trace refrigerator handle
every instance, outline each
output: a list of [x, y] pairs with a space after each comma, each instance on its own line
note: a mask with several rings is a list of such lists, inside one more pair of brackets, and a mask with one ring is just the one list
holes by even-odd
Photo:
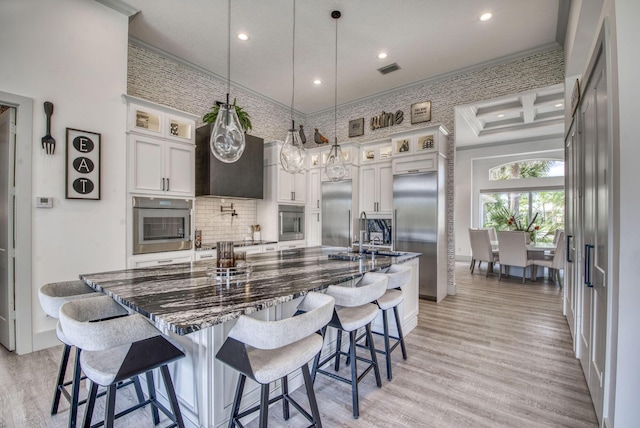
[[351, 210], [348, 210], [348, 245], [347, 249], [350, 249], [352, 246], [351, 235], [352, 237], [351, 230]]
[[397, 209], [394, 209], [393, 219], [392, 220], [393, 236], [392, 249], [395, 250], [397, 249]]
[[284, 235], [283, 234], [283, 214], [284, 213], [280, 212], [280, 236]]

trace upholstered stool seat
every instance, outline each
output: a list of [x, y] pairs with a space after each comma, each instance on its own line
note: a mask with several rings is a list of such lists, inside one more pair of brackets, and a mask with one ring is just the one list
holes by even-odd
[[[58, 319], [59, 315], [59, 308], [65, 303], [69, 301], [98, 296], [99, 294], [89, 287], [83, 281], [77, 280], [45, 284], [39, 288], [38, 295], [41, 306], [44, 312], [49, 316]], [[59, 321], [56, 326], [56, 334], [58, 338], [64, 345], [63, 351], [60, 363], [56, 385], [52, 402], [51, 411], [52, 415], [57, 414], [59, 409], [60, 397], [65, 397], [70, 404], [69, 423], [69, 427], [74, 427], [76, 422], [76, 412], [77, 406], [83, 402], [79, 402], [78, 397], [79, 392], [78, 387], [74, 387], [74, 381], [65, 381], [67, 365], [73, 344], [66, 336], [63, 331]], [[80, 349], [77, 347], [74, 365], [76, 368], [73, 379], [81, 377], [79, 366], [79, 359]], [[70, 385], [72, 389], [70, 393], [66, 388]]]
[[[383, 331], [385, 350], [376, 350], [377, 352], [385, 355], [386, 361], [387, 379], [392, 381], [391, 352], [399, 345], [401, 346], [403, 357], [406, 361], [407, 356], [402, 329], [401, 322], [399, 318], [398, 306], [404, 299], [402, 287], [410, 281], [412, 272], [411, 267], [395, 264], [389, 267], [385, 273], [388, 279], [388, 287], [383, 296], [377, 299], [378, 308], [382, 310], [383, 320]], [[398, 336], [396, 337], [390, 335], [388, 323], [388, 316], [387, 311], [393, 308]], [[390, 346], [390, 339], [394, 339], [395, 343]]]
[[[366, 375], [373, 368], [378, 388], [382, 386], [371, 330], [371, 323], [377, 316], [378, 307], [373, 303], [384, 294], [387, 287], [388, 279], [383, 273], [369, 273], [365, 274], [355, 287], [332, 285], [328, 287], [326, 293], [334, 297], [336, 302], [335, 313], [328, 326], [338, 329], [336, 348], [334, 352], [321, 361], [319, 354], [314, 364], [314, 373], [320, 373], [340, 381], [351, 384], [352, 390], [352, 402], [354, 419], [359, 417], [359, 407], [358, 384]], [[340, 360], [341, 355], [347, 355], [351, 373], [351, 379], [345, 378], [321, 368], [333, 359], [335, 372], [339, 370]], [[367, 346], [370, 352], [370, 360], [356, 355], [357, 330], [364, 327], [367, 340]], [[348, 354], [341, 350], [342, 331], [349, 333], [350, 342]], [[357, 360], [363, 361], [370, 364], [358, 377]]]
[[[239, 317], [224, 343], [215, 357], [240, 372], [228, 427], [241, 426], [240, 419], [260, 409], [259, 427], [263, 428], [267, 426], [269, 404], [283, 399], [283, 414], [285, 419], [289, 419], [289, 403], [301, 412], [315, 427], [322, 427], [321, 422], [308, 365], [321, 350], [323, 339], [317, 332], [323, 329], [332, 317], [334, 306], [334, 299], [330, 296], [310, 291], [299, 305], [295, 316], [277, 321], [263, 321], [244, 315]], [[297, 369], [301, 369], [311, 410], [311, 415], [289, 396], [287, 376]], [[247, 377], [261, 384], [261, 404], [240, 412], [240, 405], [245, 383]], [[269, 400], [269, 383], [281, 379], [282, 394]]]
[[[155, 425], [159, 423], [159, 409], [173, 421], [172, 426], [184, 427], [167, 364], [184, 357], [184, 353], [161, 335], [159, 331], [145, 318], [138, 314], [119, 316], [122, 307], [107, 295], [65, 303], [60, 309], [60, 323], [65, 334], [70, 341], [83, 350], [80, 356], [80, 362], [82, 369], [90, 381], [90, 390], [85, 410], [84, 427], [90, 428], [93, 410], [97, 396], [98, 386], [107, 387], [104, 426], [108, 428], [112, 427], [116, 418], [148, 404], [152, 404], [152, 413]], [[141, 392], [136, 384], [140, 402], [127, 410], [115, 415], [115, 399], [118, 384], [125, 379], [134, 378], [142, 374], [146, 375], [149, 399], [140, 401]], [[171, 413], [156, 400], [155, 387], [152, 372], [154, 368], [159, 368], [171, 406]], [[98, 319], [96, 314], [104, 315]], [[110, 309], [114, 316], [109, 316]]]

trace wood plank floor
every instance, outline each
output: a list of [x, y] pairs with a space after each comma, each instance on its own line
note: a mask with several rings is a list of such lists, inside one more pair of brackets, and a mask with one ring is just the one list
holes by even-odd
[[[470, 275], [467, 262], [456, 265], [457, 296], [449, 296], [440, 303], [421, 301], [418, 327], [406, 337], [409, 359], [404, 361], [398, 348], [393, 355], [393, 381], [387, 382], [382, 364], [383, 387], [378, 389], [371, 373], [360, 384], [361, 414], [358, 420], [352, 418], [350, 387], [319, 375], [315, 387], [324, 427], [597, 427], [596, 417], [579, 363], [573, 356], [570, 333], [561, 309], [561, 287], [546, 281], [521, 283], [518, 279], [505, 278], [499, 283], [496, 276], [485, 277], [483, 268]], [[63, 401], [61, 414], [52, 417], [48, 413], [61, 346], [20, 357], [0, 349], [0, 428], [27, 427], [65, 427], [67, 420], [67, 405]], [[281, 420], [281, 406], [275, 406], [270, 413], [270, 427], [307, 427], [306, 421], [293, 409], [291, 420]], [[152, 427], [149, 411], [137, 411], [125, 420], [119, 420], [115, 426]], [[292, 395], [306, 406], [306, 396], [299, 390]], [[258, 427], [255, 420], [248, 427]]]

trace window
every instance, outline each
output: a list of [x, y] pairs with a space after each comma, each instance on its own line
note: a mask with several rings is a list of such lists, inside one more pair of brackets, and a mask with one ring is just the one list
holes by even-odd
[[559, 189], [555, 190], [518, 190], [506, 192], [481, 192], [481, 214], [483, 227], [493, 227], [497, 230], [526, 230], [531, 223], [530, 232], [537, 226], [540, 228], [533, 233], [536, 241], [543, 242], [552, 242], [555, 230], [564, 228], [564, 190]]
[[519, 161], [494, 167], [489, 170], [489, 180], [493, 181], [502, 180], [509, 180], [525, 178], [542, 177], [559, 177], [564, 176], [564, 161], [556, 160], [531, 160]]

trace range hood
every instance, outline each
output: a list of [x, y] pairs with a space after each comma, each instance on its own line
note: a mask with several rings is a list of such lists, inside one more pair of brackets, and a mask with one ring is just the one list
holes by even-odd
[[263, 182], [264, 144], [263, 139], [245, 134], [246, 140], [246, 147], [240, 159], [234, 163], [225, 163], [220, 161], [211, 154], [209, 142], [213, 124], [209, 124], [196, 129], [196, 163], [195, 168], [196, 196], [208, 196], [240, 198], [263, 199]]

